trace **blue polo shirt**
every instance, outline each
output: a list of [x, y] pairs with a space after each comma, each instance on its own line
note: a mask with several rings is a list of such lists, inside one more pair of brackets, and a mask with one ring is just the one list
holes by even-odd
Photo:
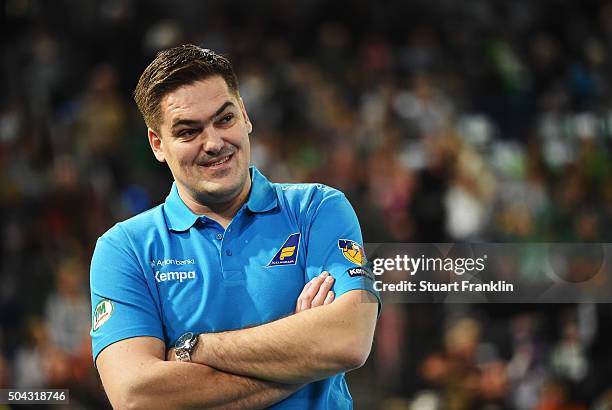
[[[98, 240], [91, 263], [92, 337], [94, 362], [102, 349], [115, 342], [136, 336], [152, 336], [163, 340], [169, 349], [184, 332], [208, 333], [234, 330], [266, 323], [294, 313], [297, 298], [308, 281], [327, 269], [335, 279], [333, 289], [337, 299], [350, 290], [365, 289], [378, 296], [368, 271], [360, 267], [365, 261], [362, 238], [357, 218], [350, 204], [341, 192], [321, 184], [271, 184], [255, 167], [251, 167], [252, 188], [248, 199], [226, 229], [212, 219], [194, 214], [182, 201], [174, 183], [165, 203], [114, 226]], [[352, 401], [343, 374], [339, 374], [310, 384], [271, 408], [352, 409]]]

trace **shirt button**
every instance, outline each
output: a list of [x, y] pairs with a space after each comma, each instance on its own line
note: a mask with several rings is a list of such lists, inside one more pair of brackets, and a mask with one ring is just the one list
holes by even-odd
[[219, 234], [216, 234], [216, 238], [217, 240], [221, 240], [223, 239], [223, 235], [221, 233], [217, 233]]
[[232, 251], [229, 249], [226, 250], [226, 255], [229, 256], [231, 256], [232, 255]]

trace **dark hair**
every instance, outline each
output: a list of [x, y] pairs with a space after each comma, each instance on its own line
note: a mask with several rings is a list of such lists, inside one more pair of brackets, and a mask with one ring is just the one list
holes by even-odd
[[134, 92], [134, 98], [147, 126], [152, 129], [158, 131], [161, 123], [160, 112], [160, 102], [164, 96], [182, 86], [191, 84], [197, 81], [216, 75], [222, 76], [230, 91], [238, 95], [238, 82], [230, 61], [226, 58], [210, 50], [190, 44], [186, 44], [159, 52], [154, 60], [149, 64], [140, 77]]

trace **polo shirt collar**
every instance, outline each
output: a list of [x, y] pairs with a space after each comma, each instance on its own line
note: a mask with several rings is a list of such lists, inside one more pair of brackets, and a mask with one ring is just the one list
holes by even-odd
[[[245, 206], [252, 212], [257, 213], [265, 212], [275, 208], [278, 204], [276, 192], [272, 185], [265, 176], [264, 177], [256, 167], [250, 166], [250, 172], [252, 184], [250, 193]], [[169, 229], [175, 231], [187, 231], [193, 226], [200, 216], [191, 211], [179, 196], [177, 185], [173, 182], [171, 190], [164, 203], [164, 211]]]
[[246, 206], [251, 212], [256, 213], [266, 212], [275, 208], [278, 206], [278, 201], [275, 189], [270, 182], [255, 166], [250, 166], [250, 172], [252, 180], [251, 192], [247, 201]]
[[188, 231], [198, 219], [200, 217], [190, 210], [179, 196], [178, 189], [175, 181], [173, 182], [171, 190], [164, 203], [164, 211], [169, 229], [175, 231]]

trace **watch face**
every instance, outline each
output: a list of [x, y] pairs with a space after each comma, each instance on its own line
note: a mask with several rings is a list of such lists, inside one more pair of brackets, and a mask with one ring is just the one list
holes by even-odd
[[194, 336], [192, 332], [188, 332], [180, 336], [178, 340], [176, 341], [175, 346], [176, 349], [185, 348], [189, 348], [190, 344], [190, 342], [193, 338], [193, 336]]

